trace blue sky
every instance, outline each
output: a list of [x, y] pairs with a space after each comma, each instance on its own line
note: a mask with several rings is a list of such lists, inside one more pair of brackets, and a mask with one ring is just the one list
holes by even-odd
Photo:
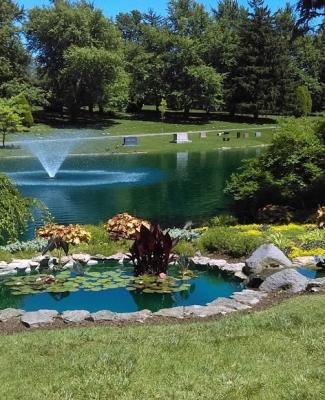
[[[130, 11], [134, 9], [138, 9], [142, 11], [146, 11], [150, 8], [154, 9], [158, 13], [163, 15], [166, 11], [168, 0], [119, 0], [121, 1], [113, 0], [92, 0], [96, 7], [102, 9], [105, 15], [109, 17], [113, 17], [120, 12], [126, 12]], [[48, 0], [17, 0], [19, 4], [23, 5], [27, 9], [36, 6], [48, 5], [51, 2]], [[286, 2], [285, 0], [266, 0], [266, 3], [273, 11], [284, 6]], [[198, 0], [198, 2], [203, 3], [207, 8], [209, 10], [217, 5], [217, 0]], [[247, 7], [247, 0], [239, 0], [239, 3]], [[291, 0], [290, 3], [295, 3], [295, 1]]]

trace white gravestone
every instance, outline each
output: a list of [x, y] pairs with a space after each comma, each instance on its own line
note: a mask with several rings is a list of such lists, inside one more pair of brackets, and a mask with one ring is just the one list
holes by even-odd
[[173, 141], [171, 142], [178, 144], [184, 143], [188, 143], [192, 142], [188, 139], [188, 133], [186, 132], [183, 132], [179, 133], [173, 134]]

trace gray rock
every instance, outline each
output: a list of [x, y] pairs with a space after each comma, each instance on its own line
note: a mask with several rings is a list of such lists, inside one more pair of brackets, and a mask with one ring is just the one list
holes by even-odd
[[90, 259], [87, 263], [88, 267], [89, 266], [97, 265], [98, 263], [98, 261], [96, 260]]
[[281, 250], [272, 244], [264, 244], [259, 247], [251, 256], [251, 257], [246, 260], [245, 265], [243, 271], [246, 275], [257, 274], [267, 268], [275, 268], [284, 267], [289, 268], [293, 266], [292, 263], [285, 255]]
[[261, 284], [260, 289], [268, 292], [272, 292], [283, 289], [288, 290], [294, 293], [300, 292], [306, 290], [309, 280], [304, 276], [295, 270], [293, 269], [285, 269], [270, 276]]
[[6, 308], [8, 309], [0, 310], [0, 322], [5, 322], [11, 319], [14, 319], [21, 316], [24, 312], [24, 310], [11, 308]]
[[92, 261], [93, 260], [102, 261], [104, 261], [108, 258], [107, 257], [101, 254], [97, 254], [93, 256], [91, 256]]
[[232, 295], [231, 298], [243, 304], [245, 304], [251, 306], [255, 305], [259, 303], [261, 299], [257, 297], [255, 297], [251, 295], [247, 295], [239, 293], [236, 293]]
[[126, 254], [122, 253], [117, 253], [115, 254], [110, 256], [105, 259], [109, 260], [118, 261], [122, 263], [127, 259], [128, 259], [128, 256]]
[[316, 265], [314, 256], [300, 256], [302, 257], [297, 257], [292, 260], [293, 266], [296, 267], [300, 267]]
[[72, 254], [72, 259], [75, 261], [85, 264], [89, 262], [91, 257], [90, 256], [89, 254]]
[[64, 311], [61, 316], [64, 322], [69, 323], [69, 322], [73, 323], [77, 323], [82, 322], [88, 319], [91, 319], [91, 315], [89, 311], [83, 310], [67, 310], [69, 311]]
[[219, 269], [223, 270], [222, 271], [234, 274], [237, 273], [241, 273], [245, 264], [246, 263], [233, 263], [231, 264], [227, 263]]
[[184, 316], [187, 317], [198, 317], [202, 318], [211, 316], [220, 315], [224, 315], [228, 313], [233, 312], [236, 310], [234, 309], [226, 306], [220, 305], [208, 305], [206, 306], [195, 305], [191, 306], [188, 306], [184, 307]]
[[6, 262], [2, 261], [0, 261], [0, 271], [3, 269], [7, 269], [8, 268], [8, 264]]
[[207, 257], [201, 256], [194, 256], [196, 257], [192, 257], [191, 260], [194, 264], [199, 265], [209, 265], [215, 267], [220, 268], [224, 267], [227, 263], [226, 260], [220, 259], [215, 259]]
[[53, 323], [54, 319], [54, 318], [58, 316], [58, 312], [55, 310], [38, 310], [40, 311], [28, 312], [24, 313], [21, 317], [21, 322], [28, 327], [37, 327], [42, 325], [51, 324]]
[[116, 313], [116, 320], [121, 321], [132, 321], [143, 322], [152, 315], [152, 312], [149, 310], [145, 310], [147, 309], [136, 312], [126, 313]]
[[97, 321], [111, 321], [116, 320], [116, 313], [108, 310], [101, 310], [97, 312], [91, 314], [90, 319], [96, 322]]
[[241, 303], [233, 299], [229, 298], [220, 297], [213, 301], [209, 303], [207, 303], [207, 305], [218, 306], [222, 306], [230, 308], [234, 310], [244, 310], [249, 309], [252, 307], [251, 306], [244, 304]]
[[177, 318], [181, 319], [184, 318], [184, 307], [182, 306], [178, 306], [180, 307], [177, 307], [162, 309], [158, 311], [153, 314], [154, 316], [165, 317]]
[[324, 286], [325, 286], [325, 278], [318, 278], [314, 279], [311, 279], [308, 281], [307, 290], [311, 290], [313, 288], [320, 288]]

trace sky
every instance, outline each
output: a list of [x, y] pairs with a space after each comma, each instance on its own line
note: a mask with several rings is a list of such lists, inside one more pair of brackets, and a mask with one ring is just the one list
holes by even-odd
[[[108, 17], [115, 17], [120, 12], [127, 12], [136, 9], [143, 11], [147, 11], [150, 7], [158, 14], [164, 15], [166, 11], [168, 0], [104, 0], [92, 0], [92, 1], [96, 7], [102, 9], [104, 14]], [[48, 0], [15, 0], [26, 9], [36, 6], [49, 5], [50, 1]], [[273, 11], [285, 6], [287, 0], [266, 0], [265, 2], [271, 9]], [[218, 0], [196, 0], [205, 5], [208, 10], [217, 5]], [[247, 0], [238, 0], [241, 5], [247, 6], [248, 2]], [[290, 3], [294, 4], [295, 0], [291, 0]]]

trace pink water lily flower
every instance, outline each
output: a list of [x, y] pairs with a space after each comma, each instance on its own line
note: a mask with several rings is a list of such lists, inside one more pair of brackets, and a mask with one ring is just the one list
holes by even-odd
[[164, 273], [160, 273], [159, 276], [160, 279], [162, 280], [166, 279], [167, 275]]

